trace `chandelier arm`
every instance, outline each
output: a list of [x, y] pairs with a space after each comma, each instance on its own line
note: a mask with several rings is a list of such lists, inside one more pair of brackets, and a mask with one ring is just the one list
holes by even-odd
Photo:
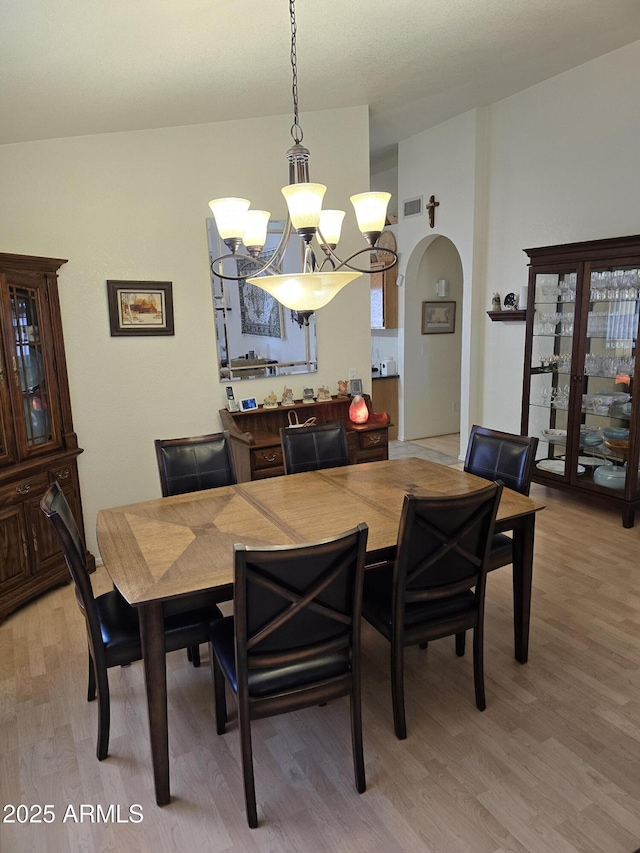
[[[259, 276], [264, 273], [271, 275], [282, 273], [281, 264], [283, 258], [293, 229], [292, 228], [289, 215], [288, 215], [279, 243], [268, 261], [251, 273], [251, 277]], [[240, 259], [249, 261], [255, 264], [258, 262], [255, 257], [242, 253], [228, 253], [212, 260], [211, 265], [211, 269], [214, 275], [221, 279], [232, 281], [241, 281], [246, 279], [248, 275], [229, 275], [213, 268], [226, 260]]]
[[367, 274], [372, 271], [370, 267], [365, 269], [351, 264], [350, 261], [363, 254], [384, 253], [392, 256], [392, 262], [382, 265], [376, 265], [375, 272], [385, 272], [397, 265], [399, 260], [399, 256], [394, 250], [388, 249], [383, 250], [374, 246], [368, 246], [354, 252], [343, 261], [327, 246], [325, 250], [327, 256], [332, 262], [334, 271], [338, 271], [344, 267], [358, 272]]

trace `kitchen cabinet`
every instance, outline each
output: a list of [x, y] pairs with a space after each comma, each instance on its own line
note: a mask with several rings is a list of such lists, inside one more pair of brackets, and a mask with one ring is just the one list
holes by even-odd
[[524, 250], [530, 259], [521, 433], [539, 436], [540, 440], [533, 481], [602, 500], [620, 511], [624, 527], [632, 527], [640, 498], [638, 469], [640, 448], [637, 386], [640, 375], [636, 357], [640, 307], [640, 235]]
[[[370, 278], [370, 295], [371, 329], [393, 329], [398, 328], [397, 264], [387, 271], [382, 271], [382, 264], [372, 259]], [[378, 241], [378, 247], [382, 249], [387, 248], [396, 250], [396, 242], [395, 237], [391, 231], [383, 231]], [[381, 258], [390, 258], [381, 253]]]
[[[50, 587], [70, 579], [64, 558], [48, 521], [39, 508], [39, 500], [51, 482], [59, 481], [82, 531], [82, 516], [76, 457], [81, 453], [73, 427], [57, 287], [57, 271], [65, 260], [0, 253], [0, 619]], [[90, 568], [96, 566], [93, 557], [88, 553]]]

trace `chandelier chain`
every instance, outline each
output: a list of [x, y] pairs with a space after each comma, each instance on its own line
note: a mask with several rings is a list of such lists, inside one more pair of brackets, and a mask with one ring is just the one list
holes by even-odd
[[298, 104], [297, 60], [296, 45], [297, 47], [297, 27], [295, 13], [295, 0], [289, 0], [289, 5], [291, 25], [291, 51], [290, 56], [292, 71], [292, 91], [294, 111], [294, 123], [291, 129], [291, 134], [293, 139], [296, 144], [300, 144], [303, 138], [303, 133], [299, 123]]

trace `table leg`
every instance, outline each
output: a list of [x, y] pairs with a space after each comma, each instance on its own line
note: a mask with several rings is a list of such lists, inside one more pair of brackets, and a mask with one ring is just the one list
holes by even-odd
[[161, 603], [155, 602], [142, 605], [139, 611], [142, 647], [149, 721], [150, 739], [156, 798], [157, 804], [161, 806], [170, 802], [169, 778], [168, 723], [167, 707], [166, 662], [163, 611]]
[[522, 664], [526, 663], [528, 659], [528, 652], [530, 617], [532, 585], [533, 553], [535, 522], [535, 513], [531, 513], [518, 520], [514, 527], [513, 540], [513, 565], [512, 569], [513, 583], [514, 629], [515, 658]]

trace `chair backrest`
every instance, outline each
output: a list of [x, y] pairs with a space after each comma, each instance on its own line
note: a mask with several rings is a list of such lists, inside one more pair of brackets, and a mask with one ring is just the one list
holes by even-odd
[[87, 622], [90, 644], [93, 652], [95, 644], [102, 644], [100, 625], [87, 565], [85, 547], [74, 517], [60, 486], [56, 481], [49, 487], [41, 499], [40, 508], [49, 519], [62, 548], [66, 563], [74, 583], [76, 598]]
[[231, 452], [228, 431], [203, 436], [160, 440], [154, 440], [162, 492], [163, 496], [182, 494], [236, 483], [235, 469]]
[[395, 624], [402, 624], [405, 603], [441, 600], [475, 588], [477, 599], [483, 597], [487, 562], [502, 485], [499, 481], [477, 491], [453, 496], [420, 497], [409, 494], [405, 496], [399, 529], [397, 556], [394, 566], [393, 607]]
[[507, 488], [529, 495], [532, 474], [538, 442], [537, 437], [521, 436], [497, 431], [475, 425], [471, 429], [463, 470], [489, 480], [501, 480]]
[[361, 524], [337, 537], [303, 545], [258, 547], [235, 544], [234, 606], [237, 652], [238, 690], [247, 683], [249, 670], [290, 664], [293, 673], [318, 656], [344, 652], [344, 660], [358, 658], [362, 601], [362, 587], [368, 529], [367, 524]]
[[346, 433], [343, 422], [331, 422], [315, 426], [304, 427], [284, 427], [280, 429], [280, 434], [283, 456], [285, 474], [290, 474], [349, 465], [349, 453]]

